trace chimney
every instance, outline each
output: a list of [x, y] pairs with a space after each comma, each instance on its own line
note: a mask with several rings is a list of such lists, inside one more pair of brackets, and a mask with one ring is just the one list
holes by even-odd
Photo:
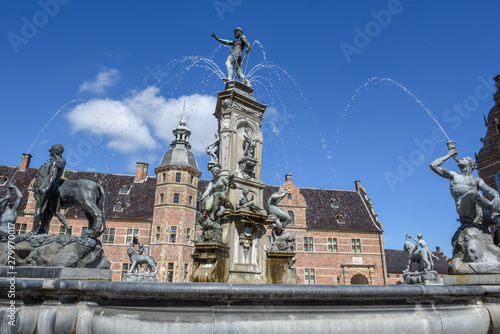
[[22, 158], [19, 171], [24, 171], [28, 168], [29, 168], [32, 155], [31, 157], [31, 155], [27, 153], [23, 153], [22, 156]]
[[134, 182], [142, 182], [147, 178], [148, 164], [146, 163], [141, 162], [137, 162], [136, 168], [136, 172]]
[[292, 181], [292, 174], [290, 173], [288, 174], [286, 174], [285, 177], [285, 181]]
[[353, 183], [355, 183], [355, 189], [357, 192], [361, 192], [361, 181], [359, 180], [357, 180]]

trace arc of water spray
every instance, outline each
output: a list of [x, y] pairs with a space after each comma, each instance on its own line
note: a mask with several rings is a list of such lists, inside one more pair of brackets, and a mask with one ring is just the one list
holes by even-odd
[[[38, 134], [29, 148], [26, 152], [26, 154], [29, 154], [37, 141], [41, 135], [56, 116], [69, 105], [73, 103], [80, 102], [89, 103], [84, 100], [80, 99], [76, 99], [71, 101], [70, 101], [65, 104], [55, 113], [54, 114], [44, 126]], [[17, 168], [9, 182], [12, 182], [15, 178], [19, 170], [19, 168]]]

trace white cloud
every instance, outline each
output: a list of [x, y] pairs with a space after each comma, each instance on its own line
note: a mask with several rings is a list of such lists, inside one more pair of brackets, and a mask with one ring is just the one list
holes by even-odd
[[101, 94], [105, 92], [105, 88], [114, 85], [118, 81], [120, 77], [119, 75], [119, 71], [115, 69], [108, 69], [110, 70], [105, 70], [99, 73], [93, 81], [86, 81], [79, 87], [79, 92], [84, 92], [88, 91], [96, 93]]
[[130, 96], [122, 100], [102, 99], [96, 99], [77, 105], [66, 116], [74, 133], [81, 131], [87, 131], [102, 139], [105, 146], [109, 148], [125, 154], [131, 159], [155, 164], [160, 161], [150, 161], [151, 157], [161, 155], [168, 149], [173, 137], [172, 131], [177, 127], [182, 114], [184, 102], [186, 106], [186, 121], [192, 133], [190, 140], [193, 152], [197, 153], [204, 152], [204, 148], [210, 143], [218, 123], [213, 115], [217, 98], [212, 96], [196, 94], [167, 99], [160, 95], [158, 87], [149, 87], [141, 91], [133, 91]]

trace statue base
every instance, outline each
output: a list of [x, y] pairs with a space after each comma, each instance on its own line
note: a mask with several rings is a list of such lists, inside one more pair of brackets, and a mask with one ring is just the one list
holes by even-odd
[[268, 283], [279, 284], [299, 284], [299, 278], [297, 274], [290, 268], [294, 262], [295, 253], [293, 252], [267, 251], [267, 268], [266, 277]]
[[129, 282], [157, 282], [156, 273], [147, 273], [144, 272], [140, 273], [125, 273], [123, 276], [122, 281]]
[[248, 97], [252, 97], [253, 91], [253, 87], [251, 86], [246, 85], [241, 82], [234, 80], [229, 80], [226, 78], [222, 80], [225, 82], [225, 90], [231, 90], [236, 89]]
[[220, 243], [206, 242], [196, 243], [194, 253], [190, 256], [193, 258], [195, 270], [191, 276], [191, 282], [226, 282], [229, 278], [228, 274], [229, 246]]
[[[86, 237], [65, 235], [32, 234], [28, 233], [16, 236], [14, 240], [0, 243], [0, 266], [10, 266], [57, 267], [80, 268], [110, 269], [110, 263], [104, 254], [99, 240]], [[13, 247], [10, 258], [8, 255], [9, 246]]]
[[469, 274], [500, 274], [500, 248], [494, 245], [492, 236], [490, 232], [484, 225], [471, 223], [463, 223], [458, 229], [452, 239], [453, 253], [453, 257], [450, 263], [448, 274], [452, 275]]
[[417, 272], [419, 271], [416, 272], [405, 272], [403, 273], [404, 281], [406, 284], [443, 284], [441, 278], [440, 280], [439, 275], [436, 271]]

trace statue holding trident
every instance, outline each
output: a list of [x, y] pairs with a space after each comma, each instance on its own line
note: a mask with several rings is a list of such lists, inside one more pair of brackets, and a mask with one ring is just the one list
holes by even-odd
[[[430, 164], [430, 168], [438, 175], [450, 180], [450, 190], [456, 204], [456, 209], [462, 224], [478, 224], [486, 226], [500, 225], [500, 196], [498, 192], [489, 186], [479, 177], [472, 175], [473, 171], [476, 167], [475, 161], [469, 157], [458, 159], [458, 152], [455, 142], [449, 141], [447, 144], [449, 149], [448, 154], [435, 160]], [[441, 166], [444, 162], [453, 157], [458, 164], [461, 174], [451, 171]], [[496, 229], [494, 241], [495, 245], [500, 246], [500, 229]], [[481, 195], [480, 190], [492, 200], [489, 200]]]
[[[226, 61], [226, 65], [228, 74], [226, 79], [222, 79], [227, 81], [233, 80], [233, 72], [235, 72], [237, 77], [241, 80], [243, 84], [251, 87], [250, 83], [247, 78], [243, 74], [242, 69], [242, 65], [248, 53], [251, 49], [251, 45], [243, 34], [242, 28], [238, 27], [234, 29], [235, 41], [221, 39], [213, 32], [211, 36], [215, 38], [218, 41], [226, 45], [232, 45], [232, 50]], [[242, 59], [242, 55], [244, 47], [246, 47], [246, 52], [244, 57]]]

